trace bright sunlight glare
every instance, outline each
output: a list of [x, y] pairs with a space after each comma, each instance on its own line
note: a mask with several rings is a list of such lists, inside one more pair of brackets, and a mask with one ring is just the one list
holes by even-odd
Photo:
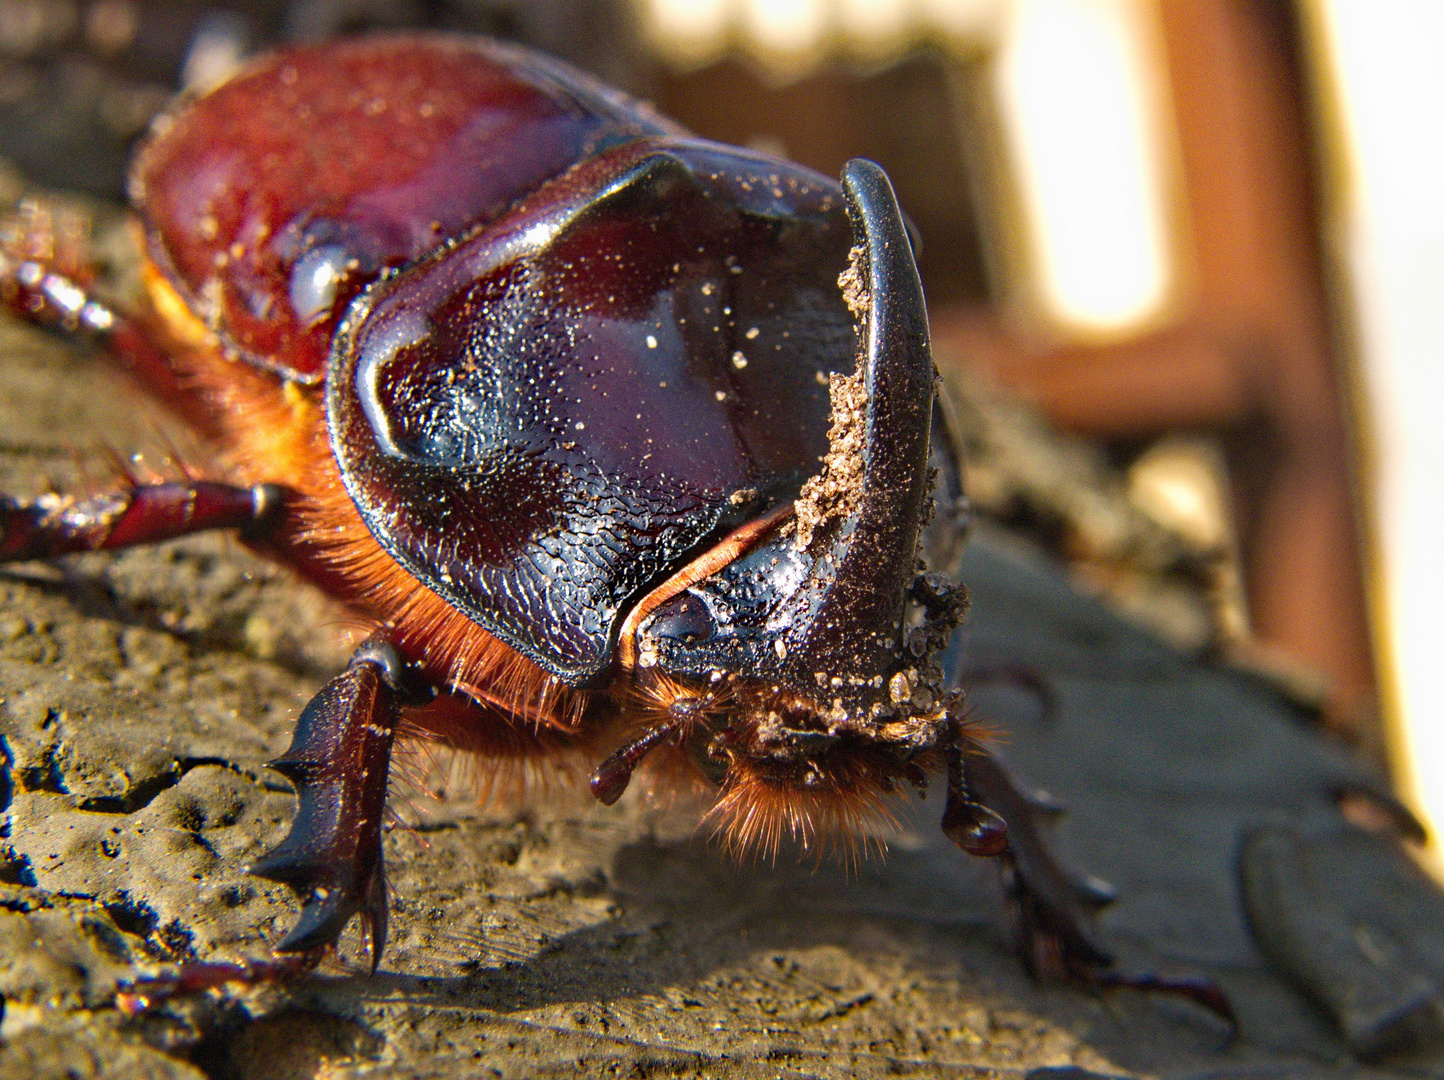
[[1438, 831], [1444, 828], [1444, 711], [1438, 681], [1444, 607], [1444, 376], [1444, 66], [1444, 6], [1425, 0], [1380, 4], [1365, 0], [1319, 0], [1315, 8], [1340, 107], [1346, 168], [1335, 236], [1351, 286], [1362, 361], [1365, 418], [1374, 459], [1369, 508], [1375, 551], [1376, 630], [1381, 641], [1381, 676], [1401, 781], [1432, 826], [1438, 852]]
[[1015, 0], [997, 68], [1000, 102], [1010, 139], [1040, 294], [1049, 315], [1063, 323], [1094, 331], [1123, 331], [1150, 317], [1168, 297], [1171, 267], [1159, 141], [1148, 103], [1150, 89], [1141, 24], [1128, 0]]

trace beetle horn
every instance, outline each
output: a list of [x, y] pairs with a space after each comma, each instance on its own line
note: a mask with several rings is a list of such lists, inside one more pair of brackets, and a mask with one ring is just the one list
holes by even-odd
[[[844, 381], [834, 376], [834, 424], [827, 467], [814, 485], [843, 484], [850, 473], [855, 490], [841, 493], [829, 559], [817, 558], [810, 571], [822, 597], [800, 636], [789, 643], [789, 665], [800, 672], [848, 675], [876, 673], [887, 660], [881, 653], [895, 653], [907, 588], [915, 575], [919, 524], [929, 487], [928, 461], [935, 378], [924, 297], [904, 220], [885, 172], [873, 162], [856, 158], [844, 166], [842, 180], [855, 237], [851, 268], [841, 279], [846, 299], [860, 320], [860, 359], [857, 374]], [[799, 528], [806, 528], [809, 493], [806, 487], [798, 501]], [[855, 402], [850, 435], [845, 407], [840, 407], [840, 390]], [[862, 461], [839, 467], [834, 459], [859, 452]]]

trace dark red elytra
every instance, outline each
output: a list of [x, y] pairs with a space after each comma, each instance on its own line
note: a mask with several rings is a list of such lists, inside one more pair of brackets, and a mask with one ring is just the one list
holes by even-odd
[[1050, 860], [1034, 829], [1033, 810], [979, 740], [940, 661], [967, 597], [947, 574], [960, 504], [955, 457], [939, 424], [924, 301], [906, 228], [884, 172], [871, 162], [850, 161], [839, 183], [777, 158], [695, 139], [634, 101], [545, 56], [474, 38], [380, 37], [281, 51], [164, 115], [138, 156], [131, 188], [147, 246], [148, 301], [131, 313], [108, 309], [86, 295], [84, 260], [52, 257], [36, 218], [0, 248], [0, 297], [28, 318], [95, 332], [159, 397], [214, 442], [224, 475], [191, 484], [138, 485], [85, 501], [0, 502], [0, 558], [40, 558], [228, 527], [350, 605], [373, 633], [302, 713], [291, 749], [273, 765], [296, 785], [300, 805], [290, 836], [251, 869], [295, 888], [303, 916], [275, 951], [294, 960], [189, 966], [173, 979], [139, 987], [132, 1000], [305, 971], [359, 914], [378, 963], [386, 940], [387, 898], [380, 828], [392, 742], [398, 731], [478, 755], [495, 772], [587, 759], [596, 796], [612, 804], [638, 769], [668, 758], [659, 776], [690, 774], [718, 788], [711, 818], [729, 847], [774, 849], [787, 836], [810, 846], [866, 826], [900, 786], [946, 775], [943, 830], [966, 851], [1004, 861], [1022, 956], [1039, 973], [1175, 991], [1227, 1012], [1211, 985], [1116, 973], [1087, 929], [1086, 910], [1102, 898]]
[[491, 220], [542, 183], [610, 144], [675, 128], [609, 89], [560, 64], [485, 39], [439, 38], [372, 38], [291, 52], [264, 60], [198, 101], [186, 100], [162, 118], [136, 161], [130, 192], [150, 228], [151, 254], [224, 344], [256, 363], [309, 383], [322, 378], [336, 318], [355, 294], [384, 268], [402, 266], [478, 222]]

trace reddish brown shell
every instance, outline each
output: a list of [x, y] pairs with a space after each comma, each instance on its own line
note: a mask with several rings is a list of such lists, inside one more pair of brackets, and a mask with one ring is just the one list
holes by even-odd
[[492, 220], [531, 190], [576, 162], [618, 142], [678, 130], [626, 96], [535, 53], [484, 40], [435, 37], [366, 38], [270, 55], [205, 97], [183, 101], [159, 122], [136, 162], [131, 193], [146, 222], [151, 258], [230, 352], [304, 382], [320, 382], [336, 320], [352, 298], [386, 268], [409, 262], [477, 223]]

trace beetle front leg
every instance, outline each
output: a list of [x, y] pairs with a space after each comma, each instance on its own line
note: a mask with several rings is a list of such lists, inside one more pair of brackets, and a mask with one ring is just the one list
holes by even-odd
[[250, 873], [288, 884], [303, 902], [300, 920], [274, 950], [277, 954], [307, 954], [331, 948], [353, 916], [360, 915], [374, 972], [384, 950], [387, 925], [387, 895], [381, 841], [391, 753], [401, 703], [409, 696], [404, 662], [390, 642], [375, 636], [358, 648], [346, 670], [329, 682], [303, 710], [291, 745], [283, 756], [267, 764], [293, 781], [299, 798], [296, 816], [287, 838], [250, 867]]
[[949, 838], [971, 854], [999, 858], [1004, 874], [1004, 886], [1012, 917], [1016, 947], [1031, 975], [1105, 987], [1123, 987], [1184, 997], [1218, 1015], [1237, 1031], [1237, 1021], [1229, 1000], [1218, 985], [1206, 977], [1166, 975], [1152, 972], [1121, 972], [1114, 968], [1112, 955], [1095, 941], [1088, 927], [1092, 912], [1114, 900], [1113, 891], [1103, 883], [1067, 871], [1049, 852], [1036, 825], [1039, 815], [1057, 815], [1059, 807], [1021, 792], [996, 757], [969, 741], [956, 728], [948, 752], [949, 787], [942, 827]]
[[302, 711], [289, 749], [267, 765], [292, 780], [298, 795], [298, 808], [288, 836], [248, 868], [250, 873], [289, 885], [303, 902], [298, 924], [273, 948], [274, 959], [242, 962], [195, 961], [159, 975], [142, 977], [122, 986], [116, 1001], [123, 1011], [134, 1015], [170, 998], [231, 983], [249, 984], [284, 980], [310, 971], [330, 951], [353, 916], [359, 916], [374, 973], [386, 944], [388, 905], [381, 839], [392, 747], [402, 705], [421, 699], [396, 648], [382, 636], [372, 636], [357, 649], [345, 670], [327, 683]]
[[[1027, 967], [1037, 977], [1088, 979], [1093, 971], [1111, 966], [1112, 956], [1094, 941], [1086, 925], [1091, 912], [1112, 900], [1112, 892], [1102, 885], [1068, 873], [1048, 851], [1036, 826], [1037, 815], [1056, 811], [1029, 798], [1016, 787], [996, 757], [982, 750], [960, 751], [951, 754], [948, 802], [942, 827], [948, 836], [971, 854], [993, 855], [1001, 859], [1018, 949]], [[986, 847], [966, 844], [968, 826], [991, 841]]]

